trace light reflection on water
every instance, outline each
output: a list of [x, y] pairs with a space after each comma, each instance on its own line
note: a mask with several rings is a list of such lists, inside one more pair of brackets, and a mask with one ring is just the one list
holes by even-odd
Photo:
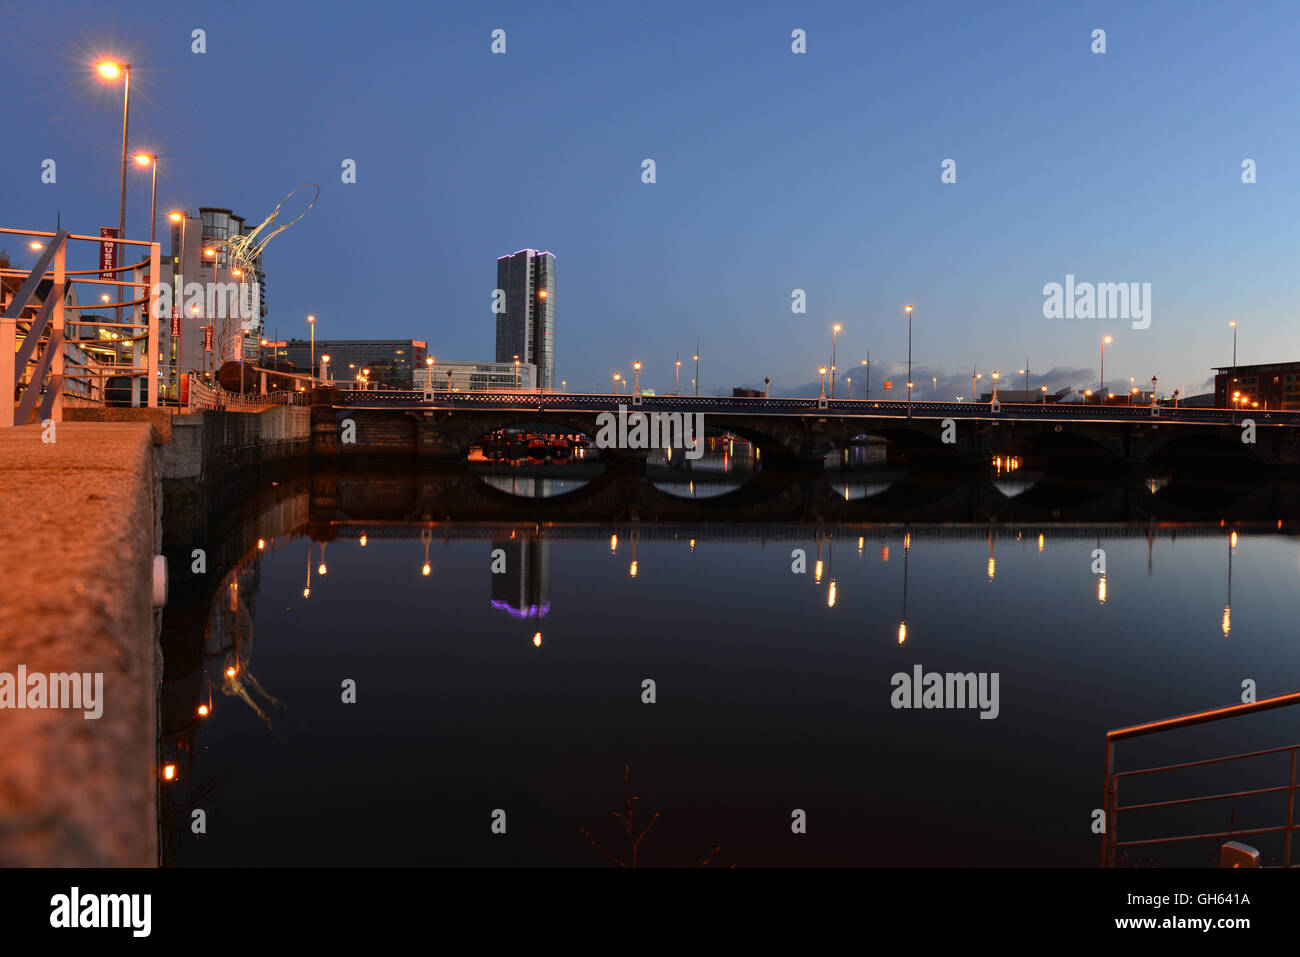
[[[168, 801], [200, 800], [223, 839], [195, 842], [180, 814], [170, 839], [180, 864], [605, 864], [577, 829], [600, 827], [622, 796], [622, 765], [630, 763], [644, 810], [664, 814], [641, 858], [647, 864], [692, 864], [719, 843], [718, 864], [1096, 864], [1098, 846], [1087, 813], [1101, 802], [1101, 746], [1106, 729], [1238, 701], [1242, 678], [1254, 677], [1261, 697], [1300, 688], [1291, 624], [1300, 550], [1295, 536], [1261, 528], [1093, 526], [618, 524], [525, 525], [345, 521], [312, 528], [320, 542], [270, 529], [201, 617], [209, 646], [202, 672], [221, 689], [220, 669], [232, 661], [272, 692], [279, 707], [256, 711], [222, 695], [187, 739], [188, 757]], [[923, 669], [1000, 674], [999, 718], [981, 721], [974, 711], [893, 709], [890, 676]], [[1231, 741], [1214, 729], [1212, 755], [1288, 742]], [[508, 809], [510, 841], [493, 840], [485, 822], [495, 807]], [[810, 810], [807, 840], [788, 838], [790, 808]], [[1276, 711], [1261, 724], [1295, 738], [1295, 718]], [[644, 680], [657, 684], [655, 704], [642, 703]], [[343, 703], [344, 681], [355, 681], [356, 704]], [[209, 692], [200, 679], [189, 714]], [[1094, 573], [1098, 548], [1105, 551], [1105, 573]]]

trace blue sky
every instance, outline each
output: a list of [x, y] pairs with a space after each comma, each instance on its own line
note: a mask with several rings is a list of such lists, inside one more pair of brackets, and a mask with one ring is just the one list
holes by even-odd
[[[267, 247], [269, 326], [281, 336], [306, 336], [305, 314], [316, 313], [322, 337], [421, 337], [443, 359], [492, 358], [495, 257], [529, 246], [557, 254], [557, 375], [575, 389], [603, 388], [640, 358], [645, 386], [670, 390], [676, 352], [688, 360], [699, 340], [705, 391], [772, 382], [776, 392], [807, 386], [830, 358], [831, 324], [840, 322], [839, 368], [846, 372], [871, 351], [873, 389], [908, 356], [904, 303], [913, 302], [916, 380], [968, 395], [971, 365], [1016, 377], [1026, 358], [1051, 387], [1096, 385], [1099, 340], [1109, 333], [1106, 378], [1199, 389], [1212, 366], [1231, 362], [1231, 319], [1240, 320], [1239, 361], [1300, 359], [1296, 329], [1297, 36], [1300, 8], [1288, 3], [1039, 4], [641, 3], [134, 3], [111, 12], [91, 3], [0, 4], [7, 126], [0, 162], [0, 225], [51, 229], [57, 211], [75, 233], [117, 222], [121, 89], [96, 80], [89, 65], [106, 52], [133, 62], [131, 147], [160, 153], [159, 209], [220, 205], [257, 220], [300, 183], [321, 184], [317, 208]], [[1044, 319], [1042, 287], [1070, 273], [1080, 281], [1152, 283], [1152, 326], [1141, 331], [1120, 320]], [[129, 171], [127, 233], [147, 233], [148, 174]], [[40, 183], [42, 159], [57, 160], [57, 184]], [[507, 53], [490, 53], [492, 29], [506, 29]], [[807, 31], [807, 54], [791, 53], [792, 29]], [[207, 53], [191, 53], [192, 29], [206, 29]], [[807, 314], [790, 312], [794, 288], [807, 291]], [[940, 163], [956, 160], [957, 183], [940, 183]], [[1256, 160], [1258, 183], [1240, 182], [1244, 158]], [[1107, 53], [1090, 52], [1092, 29], [1105, 29]], [[641, 183], [642, 159], [655, 159], [657, 183]], [[341, 183], [340, 163], [356, 160], [357, 183]]]

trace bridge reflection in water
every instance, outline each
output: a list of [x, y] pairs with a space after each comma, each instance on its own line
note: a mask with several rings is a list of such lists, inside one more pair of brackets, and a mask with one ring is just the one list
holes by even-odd
[[[991, 482], [900, 473], [878, 494], [846, 500], [837, 478], [755, 474], [737, 490], [699, 501], [663, 493], [651, 478], [590, 478], [577, 494], [522, 501], [464, 472], [320, 473], [288, 477], [213, 518], [203, 531], [209, 571], [177, 582], [164, 619], [163, 749], [179, 773], [165, 788], [167, 862], [183, 864], [604, 864], [578, 830], [603, 819], [621, 795], [620, 768], [630, 762], [646, 809], [664, 817], [641, 851], [644, 863], [691, 864], [720, 843], [716, 864], [1096, 864], [1086, 810], [1097, 805], [1099, 734], [1113, 727], [1237, 700], [1240, 676], [1257, 676], [1261, 695], [1300, 687], [1285, 600], [1300, 576], [1296, 488], [1282, 483], [1244, 484], [1226, 496], [1175, 480], [1153, 489], [1142, 477], [1079, 483], [1049, 476], [1010, 498]], [[1001, 701], [996, 721], [970, 712], [892, 708], [891, 675], [924, 670], [999, 673]], [[508, 810], [510, 842], [494, 841], [482, 822], [494, 807]], [[808, 840], [790, 840], [789, 812], [810, 809]], [[169, 541], [173, 568], [186, 567], [194, 538]], [[208, 812], [208, 838], [191, 834], [192, 809]], [[1266, 734], [1286, 732], [1281, 712], [1256, 723]], [[656, 704], [642, 704], [644, 679], [656, 681]], [[343, 704], [343, 681], [356, 681], [357, 704]], [[1092, 571], [1098, 548], [1107, 556], [1103, 574]], [[1032, 786], [1011, 769], [1033, 766]]]

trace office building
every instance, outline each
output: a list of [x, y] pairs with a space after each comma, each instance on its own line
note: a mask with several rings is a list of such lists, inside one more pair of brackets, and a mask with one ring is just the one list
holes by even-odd
[[1300, 362], [1289, 362], [1221, 367], [1215, 369], [1215, 407], [1232, 408], [1235, 394], [1237, 407], [1277, 410], [1300, 409]]
[[[259, 256], [247, 274], [237, 273], [222, 242], [255, 229], [228, 209], [200, 207], [198, 217], [184, 213], [171, 221], [171, 253], [167, 259], [172, 277], [175, 318], [160, 327], [165, 393], [174, 395], [178, 374], [196, 371], [206, 374], [215, 370], [224, 361], [238, 359], [241, 351], [246, 362], [257, 360], [265, 333], [267, 310], [265, 273]], [[196, 282], [203, 294], [192, 296]], [[211, 351], [204, 350], [205, 339], [211, 342]], [[206, 326], [214, 327], [205, 337]]]
[[[413, 389], [414, 371], [424, 369], [428, 342], [419, 340], [330, 340], [317, 338], [314, 345], [315, 375], [320, 374], [322, 356], [329, 355], [328, 374], [337, 383], [351, 383], [363, 369], [370, 369], [369, 381], [375, 386], [399, 389]], [[299, 373], [312, 370], [312, 343], [310, 339], [290, 339], [276, 345], [274, 351], [276, 358], [287, 359]]]
[[[517, 365], [513, 362], [474, 362], [437, 360], [431, 370], [434, 391], [510, 391], [516, 389], [523, 391], [535, 391], [537, 370], [534, 364], [521, 362]], [[426, 365], [414, 373], [415, 389], [425, 389], [430, 379], [430, 368]]]
[[518, 358], [522, 363], [536, 365], [538, 372], [538, 381], [544, 389], [553, 389], [555, 384], [555, 257], [551, 252], [525, 249], [497, 260], [497, 287], [501, 292], [500, 310], [496, 317], [496, 362], [506, 363]]

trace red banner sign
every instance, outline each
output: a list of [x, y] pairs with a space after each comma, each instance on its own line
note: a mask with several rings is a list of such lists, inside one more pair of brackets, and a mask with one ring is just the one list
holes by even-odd
[[101, 241], [106, 238], [117, 238], [119, 234], [119, 227], [101, 227], [101, 240], [100, 252], [101, 280], [112, 281], [118, 276], [113, 270], [118, 264], [118, 252], [119, 244]]
[[179, 338], [181, 334], [180, 323], [180, 318], [177, 311], [173, 309], [173, 313], [171, 323], [171, 336], [174, 338]]
[[213, 352], [213, 325], [206, 325], [202, 327], [203, 331], [203, 350], [206, 352]]

